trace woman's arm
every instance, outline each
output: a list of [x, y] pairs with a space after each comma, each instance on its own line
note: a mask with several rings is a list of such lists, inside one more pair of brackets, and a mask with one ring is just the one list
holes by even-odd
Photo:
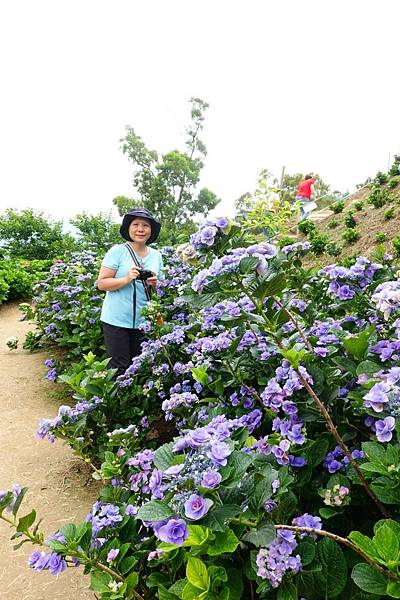
[[114, 278], [117, 270], [102, 266], [100, 270], [97, 282], [97, 286], [99, 290], [106, 291], [115, 291], [127, 285], [138, 277], [139, 273], [139, 269], [136, 267], [129, 269], [127, 276], [118, 278]]

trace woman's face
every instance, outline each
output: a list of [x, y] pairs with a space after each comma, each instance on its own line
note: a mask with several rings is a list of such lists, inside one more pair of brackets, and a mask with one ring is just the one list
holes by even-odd
[[149, 238], [150, 238], [151, 234], [151, 227], [150, 222], [146, 219], [138, 217], [135, 217], [132, 221], [129, 226], [129, 230], [128, 230], [130, 238], [133, 242], [142, 242], [146, 243]]

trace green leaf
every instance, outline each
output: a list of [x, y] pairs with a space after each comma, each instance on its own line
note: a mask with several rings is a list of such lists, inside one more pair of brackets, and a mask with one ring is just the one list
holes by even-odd
[[347, 582], [347, 568], [345, 559], [342, 551], [337, 543], [329, 539], [324, 539], [317, 544], [317, 556], [322, 568], [321, 572], [314, 573], [314, 578], [317, 585], [323, 594], [330, 598], [334, 598], [340, 594], [345, 587]]
[[329, 507], [324, 507], [319, 509], [319, 513], [322, 518], [328, 519], [334, 517], [344, 511], [342, 511]]
[[320, 464], [324, 459], [328, 451], [329, 445], [329, 440], [325, 438], [321, 438], [316, 440], [313, 444], [310, 449], [308, 449], [306, 453], [307, 457], [307, 463], [314, 467]]
[[362, 449], [368, 459], [378, 463], [384, 464], [386, 454], [385, 449], [382, 445], [375, 442], [363, 442], [362, 445]]
[[164, 471], [174, 464], [174, 459], [175, 457], [172, 451], [173, 445], [174, 447], [174, 442], [170, 442], [172, 443], [164, 444], [159, 448], [155, 451], [154, 456], [153, 462], [156, 468], [162, 471]]
[[305, 541], [301, 541], [298, 545], [296, 549], [296, 553], [300, 556], [303, 567], [311, 564], [315, 557], [316, 549], [316, 545], [313, 543]]
[[156, 587], [159, 585], [166, 585], [170, 582], [170, 578], [167, 574], [158, 572], [153, 572], [149, 574], [149, 575], [146, 579], [146, 586], [149, 588]]
[[228, 466], [232, 468], [234, 475], [235, 479], [240, 479], [254, 460], [254, 456], [236, 450], [231, 453], [228, 462]]
[[379, 477], [371, 483], [371, 487], [377, 496], [383, 503], [388, 504], [400, 504], [400, 485], [398, 482], [395, 486], [392, 480], [387, 477]]
[[12, 514], [15, 516], [16, 516], [22, 502], [26, 493], [27, 493], [28, 489], [29, 488], [25, 487], [23, 488], [22, 488], [19, 494], [16, 499], [12, 510]]
[[185, 578], [186, 579], [181, 579], [176, 581], [169, 589], [168, 591], [175, 594], [180, 598], [187, 583], [187, 579]]
[[398, 537], [387, 524], [383, 524], [376, 532], [373, 539], [373, 543], [382, 559], [387, 562], [392, 561], [397, 561], [399, 556], [399, 539]]
[[135, 589], [137, 587], [139, 580], [139, 573], [134, 571], [129, 574], [129, 575], [125, 580], [127, 591], [131, 591]]
[[16, 531], [21, 532], [28, 531], [31, 526], [34, 522], [36, 518], [36, 514], [35, 510], [32, 510], [31, 512], [23, 517], [20, 518], [17, 526]]
[[189, 556], [186, 568], [186, 576], [189, 582], [195, 587], [203, 591], [208, 591], [210, 586], [210, 578], [207, 569], [206, 565], [199, 559], [195, 557]]
[[218, 506], [210, 511], [203, 520], [203, 523], [212, 530], [221, 532], [227, 530], [227, 523], [233, 518], [240, 514], [241, 510], [240, 506], [234, 505], [227, 505]]
[[302, 360], [306, 354], [306, 350], [302, 350], [298, 351], [293, 348], [288, 349], [290, 350], [280, 350], [280, 354], [287, 360], [288, 360], [290, 364], [294, 369], [298, 369]]
[[348, 353], [360, 360], [363, 358], [369, 346], [370, 342], [369, 342], [371, 334], [375, 327], [369, 327], [357, 335], [352, 336], [344, 339], [343, 344], [346, 349]]
[[353, 531], [347, 536], [357, 547], [374, 560], [378, 560], [379, 558], [374, 542], [367, 536], [364, 535], [357, 531]]
[[400, 598], [400, 583], [398, 582], [392, 581], [388, 583], [386, 590], [386, 592], [390, 597], [395, 598]]
[[249, 273], [253, 273], [255, 271], [257, 266], [259, 262], [259, 258], [257, 257], [249, 256], [251, 257], [246, 257], [242, 258], [239, 264], [239, 272], [244, 275]]
[[195, 546], [200, 546], [204, 544], [208, 540], [210, 532], [208, 528], [203, 526], [197, 525], [188, 525], [189, 535], [182, 544], [186, 547]]
[[134, 556], [130, 556], [123, 558], [123, 560], [117, 564], [120, 571], [123, 575], [125, 575], [135, 566], [137, 562], [137, 558]]
[[180, 596], [177, 595], [169, 590], [161, 584], [157, 587], [158, 595], [159, 600], [179, 600]]
[[67, 542], [70, 542], [74, 540], [76, 536], [76, 526], [73, 524], [67, 524], [60, 529], [60, 533], [63, 534]]
[[369, 360], [365, 360], [367, 361], [363, 361], [357, 366], [356, 373], [357, 375], [364, 374], [365, 374], [371, 377], [381, 369], [381, 366], [374, 362]]
[[191, 369], [192, 375], [195, 380], [200, 383], [204, 386], [208, 385], [209, 382], [206, 367], [201, 367], [195, 368], [195, 367]]
[[229, 600], [241, 600], [244, 586], [242, 573], [238, 569], [232, 568], [228, 568], [227, 571], [228, 576], [229, 596]]
[[156, 501], [151, 501], [143, 505], [139, 510], [137, 514], [137, 518], [143, 521], [150, 521], [157, 522], [162, 521], [169, 518], [174, 514], [168, 505], [162, 503], [162, 502], [155, 500]]
[[258, 547], [262, 546], [267, 547], [276, 537], [276, 531], [274, 525], [271, 523], [267, 523], [263, 525], [258, 529], [255, 529], [245, 534], [242, 538], [242, 540], [247, 541], [253, 544]]
[[108, 585], [112, 580], [111, 576], [106, 573], [96, 571], [91, 573], [91, 580], [90, 589], [95, 592], [101, 593], [110, 591]]
[[[207, 591], [205, 591], [201, 592], [198, 588], [194, 586], [189, 582], [188, 582], [184, 588], [182, 594], [182, 600], [202, 600], [206, 598], [207, 596]], [[170, 599], [166, 599], [164, 600], [168, 600]], [[161, 596], [160, 599], [161, 600]]]
[[387, 582], [386, 578], [375, 570], [369, 565], [365, 563], [360, 563], [355, 565], [352, 571], [351, 577], [357, 586], [364, 591], [374, 594], [380, 595], [386, 593]]
[[268, 279], [261, 282], [255, 289], [254, 294], [258, 299], [262, 300], [269, 296], [273, 296], [278, 294], [285, 289], [286, 285], [286, 278], [284, 273], [281, 272], [276, 275], [274, 275]]
[[297, 600], [298, 597], [297, 590], [296, 586], [289, 582], [285, 581], [279, 586], [277, 594], [277, 600]]
[[208, 546], [208, 555], [213, 556], [219, 555], [225, 553], [233, 553], [236, 549], [239, 544], [239, 540], [233, 531], [229, 528], [225, 531], [216, 533], [214, 542]]

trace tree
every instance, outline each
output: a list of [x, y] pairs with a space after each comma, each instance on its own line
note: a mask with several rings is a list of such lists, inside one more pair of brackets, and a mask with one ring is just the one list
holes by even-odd
[[80, 245], [106, 250], [112, 245], [122, 241], [119, 232], [120, 225], [115, 223], [112, 219], [111, 212], [92, 215], [83, 212], [76, 215], [70, 222], [78, 231], [77, 235]]
[[241, 223], [243, 228], [251, 230], [256, 234], [262, 234], [264, 238], [273, 239], [280, 234], [286, 233], [288, 222], [292, 215], [294, 209], [292, 204], [281, 198], [278, 192], [277, 179], [267, 169], [263, 169], [260, 173], [257, 182], [257, 189], [252, 193], [248, 193], [244, 194], [235, 201], [235, 205], [236, 211], [235, 220]]
[[45, 216], [43, 212], [28, 208], [21, 210], [17, 210], [9, 208], [0, 216], [0, 244], [3, 255], [11, 258], [38, 259], [45, 259], [52, 258], [63, 255], [65, 251], [74, 247], [74, 239], [68, 234], [63, 234], [62, 229], [62, 221], [53, 221], [49, 218]]
[[206, 155], [206, 147], [199, 137], [204, 125], [204, 112], [209, 107], [207, 103], [198, 98], [192, 98], [190, 102], [191, 106], [191, 122], [185, 131], [187, 136], [185, 144], [186, 151], [173, 150], [161, 156], [154, 150], [149, 150], [131, 126], [127, 126], [125, 136], [122, 140], [122, 150], [134, 166], [133, 183], [141, 198], [129, 199], [123, 196], [115, 197], [113, 201], [122, 217], [127, 211], [139, 206], [143, 206], [150, 210], [162, 224], [163, 241], [176, 241], [179, 233], [186, 229], [193, 229], [192, 217], [198, 214], [207, 215], [209, 211], [217, 205], [219, 200], [215, 194], [205, 187], [196, 194], [195, 189], [200, 179], [200, 172], [204, 165], [203, 160]]

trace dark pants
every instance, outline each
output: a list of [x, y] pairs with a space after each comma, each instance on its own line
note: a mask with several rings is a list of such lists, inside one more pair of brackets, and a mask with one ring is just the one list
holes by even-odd
[[106, 347], [107, 357], [111, 358], [108, 367], [117, 369], [116, 377], [123, 374], [130, 365], [134, 356], [140, 355], [141, 349], [141, 344], [145, 339], [144, 333], [140, 330], [120, 327], [112, 325], [102, 322], [103, 333]]

